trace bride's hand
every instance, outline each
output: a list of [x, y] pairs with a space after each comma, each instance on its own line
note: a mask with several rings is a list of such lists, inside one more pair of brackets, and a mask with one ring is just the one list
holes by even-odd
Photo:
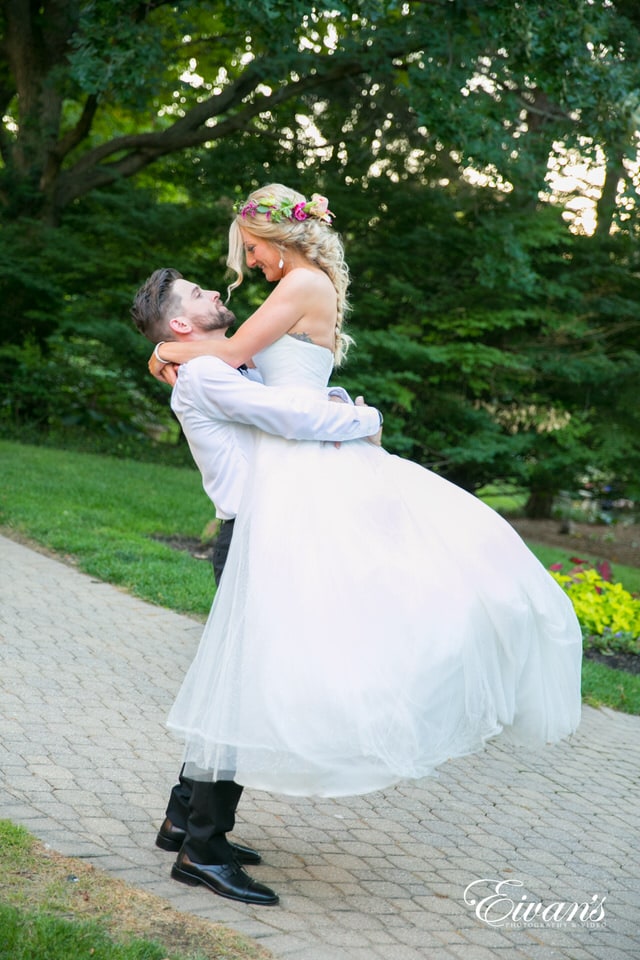
[[148, 367], [150, 374], [160, 381], [172, 386], [177, 382], [177, 371], [179, 364], [163, 361], [158, 355], [158, 345], [149, 358]]

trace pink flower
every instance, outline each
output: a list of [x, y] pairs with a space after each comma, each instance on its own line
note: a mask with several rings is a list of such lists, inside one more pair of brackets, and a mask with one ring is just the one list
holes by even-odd
[[328, 211], [328, 199], [321, 195], [314, 193], [311, 198], [310, 206], [311, 212], [321, 219]]
[[293, 218], [299, 221], [303, 221], [307, 219], [308, 215], [304, 210], [306, 203], [302, 202], [295, 205], [293, 209], [292, 214]]
[[334, 215], [328, 208], [328, 199], [321, 195], [314, 193], [307, 206], [309, 214], [330, 225], [331, 225]]

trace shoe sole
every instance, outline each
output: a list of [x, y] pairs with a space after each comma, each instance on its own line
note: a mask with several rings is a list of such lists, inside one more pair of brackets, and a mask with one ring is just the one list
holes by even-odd
[[255, 900], [223, 892], [210, 885], [204, 880], [186, 872], [174, 865], [171, 871], [171, 877], [175, 880], [190, 886], [195, 886], [202, 885], [215, 894], [231, 900], [257, 906], [266, 906], [277, 905], [280, 901], [276, 894], [273, 900]]

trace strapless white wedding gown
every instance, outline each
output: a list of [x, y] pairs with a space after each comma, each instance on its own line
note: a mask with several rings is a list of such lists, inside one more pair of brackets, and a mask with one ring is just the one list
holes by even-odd
[[[539, 745], [566, 737], [577, 728], [580, 716], [581, 632], [569, 600], [508, 523], [478, 499], [431, 472], [363, 440], [342, 444], [286, 440], [261, 434], [235, 529], [227, 563], [198, 651], [169, 716], [168, 727], [184, 740], [188, 772], [287, 794], [333, 796], [366, 793], [408, 778], [422, 778], [448, 759], [479, 750], [486, 740], [500, 733], [524, 745]], [[285, 336], [255, 357], [266, 384], [287, 384], [324, 393], [333, 358], [326, 348]]]

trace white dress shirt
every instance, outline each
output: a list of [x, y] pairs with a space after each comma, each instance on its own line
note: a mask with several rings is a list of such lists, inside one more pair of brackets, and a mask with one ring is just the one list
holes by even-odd
[[[345, 441], [374, 435], [380, 427], [381, 417], [376, 408], [332, 402], [312, 391], [274, 386], [268, 387], [254, 378], [259, 376], [252, 371], [246, 376], [217, 357], [202, 356], [179, 366], [177, 382], [172, 391], [171, 406], [181, 425], [194, 459], [202, 475], [203, 487], [215, 506], [218, 519], [232, 519], [237, 515], [257, 428], [268, 433], [296, 440]], [[349, 399], [341, 388], [331, 388], [328, 392]]]

